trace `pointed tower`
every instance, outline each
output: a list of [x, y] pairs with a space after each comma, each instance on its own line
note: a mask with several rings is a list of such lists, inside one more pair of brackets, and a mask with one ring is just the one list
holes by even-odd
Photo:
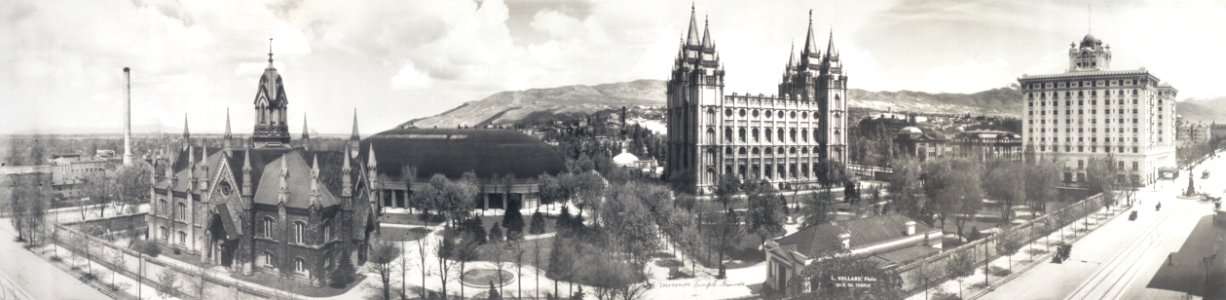
[[269, 147], [289, 147], [290, 137], [286, 120], [288, 101], [282, 79], [273, 64], [273, 56], [271, 46], [272, 38], [269, 42], [268, 65], [259, 81], [257, 92], [254, 101], [256, 120], [252, 140], [254, 146], [258, 148]]
[[230, 119], [229, 108], [227, 108], [226, 111], [225, 130], [223, 136], [223, 145], [225, 149], [229, 149], [233, 147], [232, 142], [233, 138], [231, 130]]
[[304, 112], [303, 124], [302, 139], [305, 141], [310, 139], [309, 126], [308, 127], [307, 117], [305, 113]]
[[319, 188], [319, 176], [320, 174], [318, 158], [318, 154], [314, 154], [312, 162], [311, 177], [311, 181], [310, 185], [311, 195], [309, 201], [309, 206], [315, 209], [318, 205], [320, 195]]
[[282, 207], [289, 201], [289, 193], [288, 182], [289, 173], [287, 164], [287, 160], [290, 158], [289, 154], [284, 154], [280, 159], [279, 182], [278, 205]]
[[191, 143], [189, 127], [187, 114], [185, 112], [184, 117], [184, 131], [182, 135], [183, 145], [183, 149], [187, 149], [192, 143]]
[[251, 151], [247, 148], [244, 152], [244, 159], [242, 167], [242, 179], [241, 192], [244, 200], [244, 204], [246, 207], [250, 207], [253, 194], [252, 183], [253, 178], [251, 172], [252, 172], [251, 159]]
[[349, 142], [349, 147], [350, 151], [349, 156], [351, 158], [357, 158], [360, 153], [360, 137], [358, 127], [358, 119], [357, 115], [356, 108], [354, 108], [353, 116], [352, 131]]
[[707, 166], [699, 166], [697, 162], [715, 159], [709, 151], [702, 151], [718, 142], [712, 132], [723, 126], [722, 121], [712, 107], [724, 105], [724, 75], [710, 28], [709, 20], [705, 21], [701, 37], [697, 28], [696, 10], [692, 5], [689, 25], [685, 41], [680, 47], [679, 57], [675, 62], [667, 84], [666, 93], [667, 97], [668, 147], [666, 171], [670, 174], [688, 172], [702, 185], [714, 181], [714, 176], [708, 176]]
[[847, 117], [847, 85], [848, 77], [844, 74], [838, 51], [833, 42], [833, 33], [831, 29], [825, 56], [821, 64], [821, 71], [817, 79], [817, 92], [819, 99], [819, 105], [822, 116], [819, 123], [823, 130], [818, 140], [819, 146], [819, 154], [821, 158], [846, 163], [848, 154], [847, 147], [848, 122]]

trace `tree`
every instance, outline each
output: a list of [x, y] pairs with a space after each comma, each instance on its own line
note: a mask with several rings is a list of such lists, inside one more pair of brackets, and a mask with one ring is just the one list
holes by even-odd
[[724, 174], [719, 177], [713, 192], [717, 201], [723, 205], [725, 210], [729, 209], [730, 206], [737, 203], [736, 195], [741, 193], [742, 184], [739, 178], [731, 174]]
[[333, 269], [329, 275], [329, 284], [334, 288], [343, 288], [355, 280], [355, 267], [348, 253], [339, 252], [334, 255], [337, 255], [339, 259], [337, 266]]
[[477, 250], [483, 253], [481, 256], [491, 260], [494, 264], [498, 281], [498, 290], [501, 292], [505, 283], [504, 273], [506, 269], [505, 261], [509, 258], [504, 250], [504, 247], [508, 247], [510, 243], [506, 244], [496, 244], [498, 243], [489, 245]]
[[545, 233], [545, 219], [542, 213], [538, 210], [532, 214], [530, 226], [529, 233], [534, 235], [541, 234]]
[[566, 244], [571, 242], [569, 238], [559, 235], [554, 239], [550, 253], [549, 262], [547, 269], [547, 276], [555, 281], [554, 288], [554, 293], [560, 296], [558, 285], [558, 281], [565, 280], [569, 280], [570, 272], [572, 268], [574, 253], [569, 253], [566, 249]]
[[432, 247], [427, 244], [427, 238], [424, 237], [417, 240], [417, 247], [418, 251], [416, 256], [419, 261], [419, 267], [421, 275], [420, 297], [425, 298], [429, 296], [425, 286], [426, 286], [427, 268], [427, 257], [426, 252]]
[[934, 207], [926, 196], [921, 178], [921, 169], [919, 164], [912, 159], [900, 159], [891, 163], [893, 171], [888, 188], [891, 197], [890, 206], [903, 215], [915, 220], [923, 222], [931, 226], [935, 226], [933, 215]]
[[959, 298], [963, 298], [962, 293], [962, 283], [965, 278], [971, 275], [973, 275], [975, 267], [975, 259], [972, 253], [965, 251], [958, 251], [947, 258], [946, 265], [946, 274], [955, 278], [959, 285]]
[[1012, 258], [1011, 256], [1018, 252], [1023, 245], [1023, 241], [1024, 237], [1017, 231], [1011, 228], [1004, 228], [997, 236], [998, 241], [996, 245], [997, 253], [1008, 257], [1009, 270], [1012, 271]]
[[974, 161], [959, 159], [930, 161], [925, 167], [926, 173], [924, 178], [925, 186], [925, 192], [929, 199], [935, 199], [937, 204], [943, 227], [945, 218], [953, 217], [960, 237], [962, 234], [964, 225], [971, 220], [983, 205], [983, 194], [978, 176], [980, 172]]
[[834, 200], [833, 195], [829, 189], [825, 189], [822, 191], [808, 194], [804, 199], [804, 205], [802, 212], [803, 216], [802, 227], [806, 227], [828, 222], [832, 219], [830, 214], [832, 213], [831, 204]]
[[563, 202], [569, 198], [569, 197], [563, 189], [558, 179], [558, 178], [547, 173], [538, 176], [538, 182], [539, 190], [538, 195], [542, 204], [547, 204], [545, 205], [556, 203]]
[[756, 233], [760, 238], [763, 244], [768, 237], [777, 235], [784, 232], [783, 224], [786, 217], [784, 213], [785, 207], [784, 199], [777, 192], [771, 184], [766, 181], [746, 187], [746, 192], [748, 205], [747, 220], [749, 224], [749, 231]]
[[[522, 278], [522, 269], [525, 251], [522, 248], [522, 241], [515, 241], [514, 244], [514, 255], [516, 270], [516, 278]], [[517, 286], [517, 294], [516, 299], [523, 299], [522, 290], [522, 280], [516, 280]]]
[[1026, 202], [1025, 180], [1026, 173], [1024, 169], [1026, 167], [1023, 163], [1011, 161], [993, 161], [985, 168], [986, 174], [982, 183], [984, 192], [990, 197], [999, 201], [1001, 210], [1000, 212], [1002, 224], [1008, 224], [1012, 217], [1012, 207], [1017, 203], [1022, 203]]
[[449, 271], [456, 263], [453, 257], [457, 254], [456, 233], [445, 232], [442, 240], [433, 247], [438, 261], [437, 265], [439, 269], [439, 276], [441, 287], [441, 293], [444, 298], [448, 296], [446, 283], [449, 276]]
[[[532, 248], [534, 262], [534, 266], [541, 266], [541, 250], [540, 239], [533, 239], [533, 250]], [[540, 290], [540, 269], [538, 268], [534, 271], [535, 277], [535, 298], [539, 298]]]
[[178, 292], [177, 274], [170, 268], [163, 268], [163, 271], [158, 276], [158, 281], [159, 285], [157, 288], [158, 295], [165, 299], [176, 295]]
[[390, 287], [391, 273], [394, 268], [393, 263], [400, 254], [400, 249], [393, 243], [385, 241], [376, 241], [370, 251], [368, 261], [371, 265], [371, 269], [377, 272], [380, 276], [382, 287], [382, 291], [383, 299], [387, 300], [390, 299]]
[[517, 209], [512, 209], [506, 212], [502, 220], [502, 225], [506, 230], [506, 236], [508, 240], [519, 240], [523, 238], [524, 228], [525, 222], [520, 210], [516, 208]]
[[[96, 203], [99, 209], [100, 217], [105, 217], [105, 208], [110, 205], [116, 194], [116, 187], [113, 180], [104, 173], [90, 173], [84, 178], [82, 178], [81, 186], [85, 193], [93, 203]], [[82, 220], [86, 219], [86, 209], [83, 205], [80, 209]]]
[[840, 161], [821, 160], [815, 167], [816, 174], [820, 183], [828, 187], [836, 184], [840, 184], [848, 180], [845, 166]]
[[128, 213], [128, 207], [135, 206], [147, 202], [147, 198], [152, 187], [152, 183], [149, 179], [153, 173], [152, 167], [144, 163], [139, 163], [129, 166], [120, 167], [114, 179], [115, 185], [115, 195], [120, 213]]
[[725, 272], [724, 259], [725, 253], [736, 241], [740, 241], [742, 237], [742, 233], [739, 219], [735, 211], [729, 210], [724, 213], [717, 215], [712, 229], [706, 232], [713, 237], [717, 242], [719, 265], [719, 273], [716, 278], [723, 278]]
[[489, 293], [488, 299], [491, 300], [501, 300], [502, 298], [499, 292], [495, 287], [492, 281], [490, 281], [488, 295]]
[[[1112, 155], [1108, 155], [1105, 159], [1092, 158], [1087, 162], [1086, 171], [1086, 187], [1092, 194], [1097, 193], [1101, 193], [1104, 207], [1108, 208], [1114, 204], [1116, 185], [1118, 173], [1116, 161]], [[1193, 177], [1190, 173], [1189, 180]]]
[[1046, 203], [1058, 197], [1058, 188], [1060, 184], [1060, 171], [1061, 167], [1055, 162], [1051, 160], [1039, 160], [1031, 164], [1026, 165], [1025, 172], [1024, 182], [1026, 197], [1031, 208], [1033, 218], [1037, 212], [1046, 212]]
[[499, 243], [503, 241], [504, 236], [503, 232], [499, 223], [495, 223], [489, 232], [489, 241], [495, 243]]
[[[463, 282], [465, 278], [466, 264], [479, 259], [479, 248], [481, 244], [475, 236], [470, 234], [466, 236], [462, 235], [460, 239], [456, 242], [453, 254], [453, 259], [459, 262], [460, 270], [460, 281]], [[464, 284], [460, 284], [460, 288], [461, 298], [464, 298], [465, 292], [465, 288]]]

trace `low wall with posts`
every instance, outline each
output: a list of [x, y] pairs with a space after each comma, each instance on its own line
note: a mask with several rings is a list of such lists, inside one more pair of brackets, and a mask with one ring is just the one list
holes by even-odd
[[902, 289], [909, 294], [938, 285], [953, 278], [947, 274], [945, 267], [949, 258], [957, 254], [965, 253], [970, 255], [978, 268], [982, 268], [985, 263], [1000, 257], [998, 245], [1002, 236], [1019, 240], [1018, 245], [1025, 245], [1050, 234], [1103, 208], [1104, 204], [1102, 194], [1096, 194], [1065, 207], [1021, 224], [1008, 228], [1009, 235], [992, 234], [931, 256], [897, 265], [891, 269], [901, 276], [903, 283]]
[[111, 231], [134, 230], [143, 231], [147, 225], [145, 218], [147, 214], [143, 212], [133, 214], [121, 215], [95, 219], [79, 221], [65, 222], [60, 224], [72, 227], [79, 230], [85, 228], [96, 226]]
[[[120, 247], [103, 239], [82, 233], [68, 226], [58, 224], [54, 225], [58, 231], [52, 238], [55, 243], [80, 255], [91, 257], [94, 263], [134, 279], [142, 280], [144, 285], [164, 287], [158, 280], [166, 269], [176, 276], [176, 296], [185, 299], [213, 299], [217, 298], [234, 299], [268, 299], [285, 298], [288, 294], [283, 293], [230, 278], [222, 273], [205, 272], [204, 268], [183, 266], [169, 261], [165, 258], [152, 257], [130, 249]], [[197, 286], [203, 280], [205, 288], [203, 296]]]

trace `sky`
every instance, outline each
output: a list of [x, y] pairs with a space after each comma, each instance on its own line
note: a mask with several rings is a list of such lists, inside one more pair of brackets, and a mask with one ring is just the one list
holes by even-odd
[[[0, 133], [118, 133], [122, 125], [124, 89], [122, 67], [132, 67], [132, 118], [136, 132], [180, 132], [186, 117], [193, 133], [222, 133], [228, 109], [235, 133], [249, 133], [254, 121], [252, 106], [259, 77], [267, 63], [270, 44], [288, 95], [291, 134], [298, 136], [305, 115], [313, 133], [348, 133], [356, 110], [365, 136], [412, 119], [432, 115], [500, 91], [666, 78], [691, 15], [691, 1], [627, 0], [372, 0], [368, 1], [252, 0], [183, 1], [179, 0], [0, 0], [0, 112]], [[1226, 96], [1213, 72], [1226, 68], [1226, 2], [1218, 0], [1032, 0], [839, 0], [771, 1], [703, 0], [693, 2], [700, 27], [706, 20], [725, 67], [727, 92], [772, 94], [793, 44], [801, 45], [810, 22], [823, 46], [831, 35], [843, 59], [851, 87], [870, 90], [914, 90], [932, 92], [972, 92], [1012, 85], [1021, 74], [1061, 73], [1066, 66], [1068, 45], [1090, 33], [1112, 46], [1114, 69], [1146, 68], [1180, 90], [1180, 99]]]

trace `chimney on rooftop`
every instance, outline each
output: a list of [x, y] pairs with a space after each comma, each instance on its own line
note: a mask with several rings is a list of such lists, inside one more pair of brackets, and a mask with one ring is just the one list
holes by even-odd
[[850, 237], [851, 237], [850, 233], [840, 233], [838, 237], [840, 238], [842, 250], [850, 250]]
[[914, 221], [908, 221], [904, 223], [906, 230], [905, 235], [907, 236], [911, 236], [916, 234], [916, 222]]

